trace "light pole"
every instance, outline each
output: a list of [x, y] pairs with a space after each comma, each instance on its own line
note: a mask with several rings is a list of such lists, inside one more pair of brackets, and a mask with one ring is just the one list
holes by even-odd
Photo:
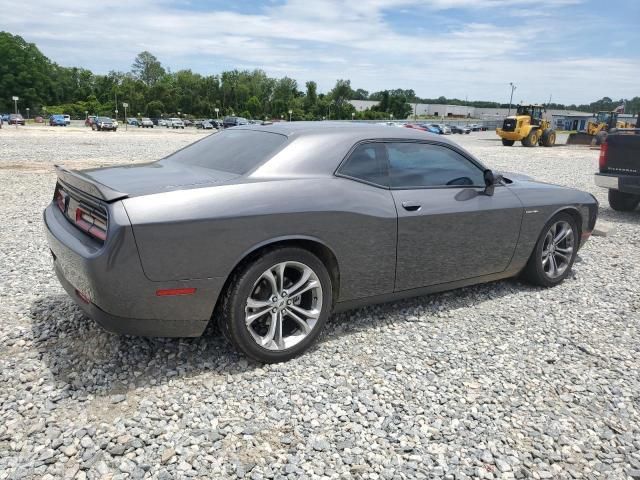
[[355, 112], [353, 112], [351, 113], [352, 121], [354, 121], [355, 117]]
[[394, 117], [392, 113], [390, 115], [390, 120], [393, 120], [393, 116]]
[[47, 107], [43, 105], [42, 107], [43, 117], [44, 115], [43, 122], [43, 126], [45, 126], [47, 125], [46, 118]]
[[88, 120], [88, 111], [83, 112], [85, 113], [85, 121]]
[[[15, 111], [16, 116], [18, 112], [17, 107], [17, 101], [18, 103], [19, 97], [17, 96], [13, 96], [12, 99], [14, 101]], [[18, 127], [18, 122], [16, 117], [16, 124], [15, 122], [16, 130]]]
[[124, 115], [125, 127], [125, 131], [128, 131], [128, 126], [127, 113], [128, 103], [123, 102], [122, 104], [124, 108]]
[[512, 83], [514, 82], [510, 82], [511, 91], [509, 104], [508, 115], [508, 116], [510, 115], [510, 111], [514, 92], [517, 87]]
[[27, 114], [27, 118], [29, 121], [30, 117], [30, 109], [28, 106], [26, 109]]
[[289, 122], [291, 122], [291, 120], [292, 110], [290, 109], [288, 110], [289, 118]]
[[216, 114], [216, 118], [218, 121], [219, 117], [219, 108], [216, 107], [214, 110]]

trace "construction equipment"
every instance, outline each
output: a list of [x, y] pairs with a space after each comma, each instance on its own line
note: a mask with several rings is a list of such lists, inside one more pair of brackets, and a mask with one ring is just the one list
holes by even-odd
[[628, 122], [618, 121], [618, 111], [600, 111], [594, 115], [594, 119], [587, 122], [586, 129], [582, 131], [571, 133], [567, 139], [567, 145], [599, 145], [604, 142], [609, 132], [613, 129], [618, 128], [633, 128], [632, 124]]
[[556, 136], [556, 132], [551, 128], [551, 124], [548, 119], [542, 118], [546, 108], [541, 105], [519, 105], [515, 116], [509, 116], [504, 120], [502, 128], [496, 128], [496, 134], [501, 137], [503, 146], [513, 146], [516, 141], [521, 141], [522, 145], [528, 147], [532, 147], [539, 145], [547, 147], [551, 147], [555, 144]]

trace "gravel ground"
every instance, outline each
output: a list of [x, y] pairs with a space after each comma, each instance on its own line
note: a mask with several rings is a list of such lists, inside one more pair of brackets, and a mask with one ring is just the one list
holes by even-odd
[[62, 163], [75, 167], [153, 160], [202, 136], [198, 133], [151, 130], [109, 133], [67, 128], [27, 127], [0, 131], [0, 357], [0, 479], [49, 478], [279, 478], [448, 478], [572, 478], [617, 479], [640, 478], [640, 298], [637, 292], [640, 278], [640, 211], [629, 215], [611, 211], [604, 191], [592, 185], [597, 153], [585, 147], [534, 148], [502, 147], [492, 132], [453, 137], [495, 169], [525, 173], [539, 179], [584, 189], [596, 194], [601, 203], [600, 216], [615, 228], [611, 236], [592, 238], [581, 252], [572, 276], [558, 287], [545, 291], [511, 280], [334, 315], [316, 348], [289, 363], [266, 367], [246, 361], [214, 333], [198, 339], [147, 339], [117, 336], [104, 332], [74, 306], [55, 279], [43, 233], [41, 211], [50, 200], [55, 180], [51, 164]]

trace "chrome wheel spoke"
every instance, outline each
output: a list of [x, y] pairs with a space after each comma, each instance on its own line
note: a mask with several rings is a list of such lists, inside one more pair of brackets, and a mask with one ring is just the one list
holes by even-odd
[[294, 320], [301, 330], [304, 335], [308, 334], [311, 331], [312, 327], [303, 319], [296, 315], [293, 311], [289, 310], [285, 310], [285, 314], [290, 318]]
[[291, 297], [298, 295], [309, 289], [307, 287], [302, 291], [297, 291], [306, 286], [305, 285], [313, 273], [313, 271], [309, 268], [305, 268], [300, 279], [293, 285], [287, 289], [288, 295]]
[[570, 255], [569, 255], [559, 252], [557, 249], [555, 253], [556, 261], [558, 257], [563, 261], [568, 262], [570, 259]]
[[295, 305], [289, 305], [289, 310], [300, 314], [309, 319], [316, 319], [320, 316], [320, 311], [318, 310], [308, 310]]
[[257, 309], [271, 306], [271, 302], [267, 300], [258, 300], [253, 298], [249, 298], [247, 301], [247, 307], [251, 309]]
[[262, 308], [260, 311], [251, 313], [246, 315], [245, 319], [246, 323], [248, 326], [252, 324], [257, 319], [262, 317], [270, 311], [271, 307], [266, 307], [268, 308]]
[[278, 284], [276, 278], [273, 273], [271, 269], [270, 269], [263, 273], [262, 277], [261, 275], [261, 279], [263, 278], [268, 282], [272, 289], [271, 293], [274, 294], [278, 292]]
[[567, 225], [567, 226], [561, 229], [561, 231], [554, 236], [553, 244], [556, 245], [563, 241], [572, 232], [571, 228]]

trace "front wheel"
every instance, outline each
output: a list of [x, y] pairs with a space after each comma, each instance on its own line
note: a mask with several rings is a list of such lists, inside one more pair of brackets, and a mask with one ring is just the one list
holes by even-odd
[[552, 129], [547, 129], [543, 131], [540, 141], [540, 145], [546, 147], [553, 147], [555, 143], [556, 139], [556, 132]]
[[576, 256], [579, 244], [576, 220], [567, 213], [558, 213], [545, 226], [537, 242], [533, 252], [523, 272], [523, 277], [531, 283], [545, 287], [551, 287], [560, 283], [569, 275]]
[[289, 360], [307, 350], [316, 340], [330, 314], [332, 306], [332, 283], [327, 269], [320, 259], [308, 251], [300, 248], [286, 247], [271, 250], [235, 273], [221, 303], [219, 324], [227, 339], [239, 350], [252, 359], [264, 363], [275, 363]]
[[508, 140], [503, 138], [502, 141], [503, 146], [513, 146], [515, 142], [514, 140]]
[[536, 146], [538, 142], [537, 131], [536, 129], [532, 129], [528, 135], [524, 138], [521, 141], [522, 145], [526, 147], [532, 147]]
[[632, 211], [636, 209], [640, 203], [640, 195], [636, 195], [618, 191], [620, 190], [609, 189], [608, 194], [608, 200], [611, 208], [617, 211]]

